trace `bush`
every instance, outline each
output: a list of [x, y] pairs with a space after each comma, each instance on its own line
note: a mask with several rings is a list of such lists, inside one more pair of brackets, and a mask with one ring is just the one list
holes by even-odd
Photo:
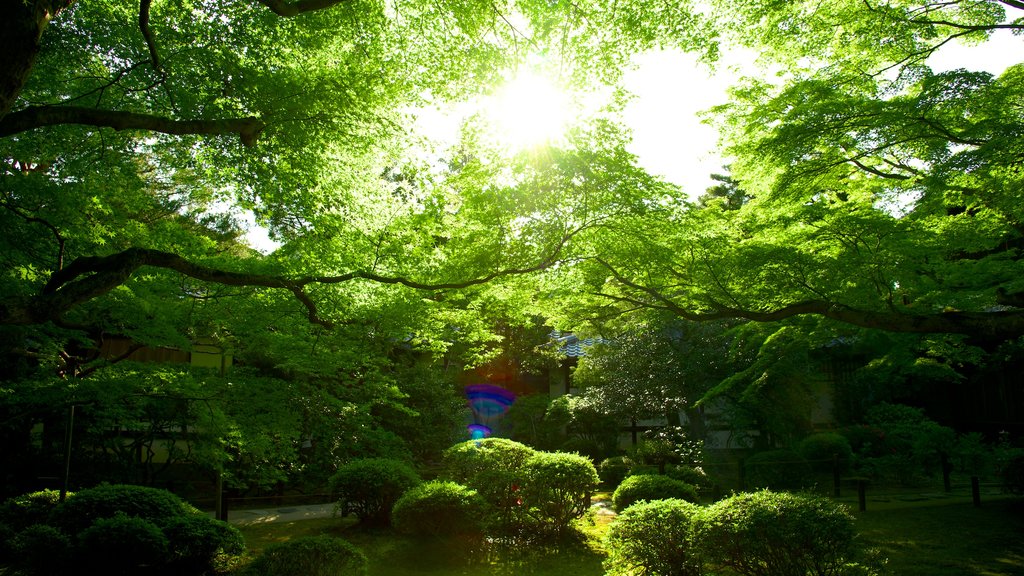
[[[0, 523], [5, 524], [15, 531], [19, 531], [32, 525], [47, 523], [54, 509], [59, 503], [60, 492], [56, 490], [43, 490], [25, 494], [7, 499], [0, 507]], [[67, 496], [71, 496], [74, 494], [69, 492]]]
[[36, 524], [25, 528], [12, 538], [9, 543], [12, 565], [18, 573], [34, 576], [45, 576], [68, 573], [71, 545], [69, 537], [52, 526], [41, 524]]
[[53, 524], [69, 534], [76, 534], [92, 525], [96, 519], [113, 517], [119, 512], [129, 516], [142, 518], [160, 526], [173, 518], [198, 514], [199, 511], [172, 493], [165, 490], [140, 486], [126, 485], [102, 484], [93, 488], [82, 490], [67, 499], [53, 510]]
[[813, 434], [804, 438], [797, 447], [798, 454], [807, 461], [811, 468], [819, 472], [832, 472], [834, 461], [838, 463], [840, 471], [846, 471], [851, 463], [853, 452], [849, 442], [845, 436], [831, 432]]
[[450, 481], [432, 481], [420, 485], [406, 492], [396, 503], [392, 512], [393, 524], [398, 531], [411, 535], [441, 537], [463, 535], [482, 535], [487, 505], [475, 490]]
[[101, 574], [133, 574], [141, 571], [143, 567], [153, 568], [165, 564], [169, 558], [168, 554], [169, 542], [157, 525], [143, 518], [127, 516], [122, 511], [112, 517], [99, 519], [79, 534], [79, 553], [76, 558], [82, 561], [86, 573]]
[[613, 520], [609, 527], [606, 543], [608, 558], [603, 566], [611, 576], [642, 574], [653, 576], [699, 576], [703, 573], [699, 542], [694, 539], [695, 525], [702, 510], [694, 504], [678, 499], [667, 499], [639, 503], [631, 506]]
[[611, 488], [617, 487], [629, 474], [634, 462], [627, 457], [620, 456], [605, 459], [601, 461], [598, 467], [598, 472], [602, 482], [607, 486]]
[[294, 540], [268, 546], [262, 555], [252, 562], [243, 572], [243, 576], [345, 576], [366, 574], [367, 560], [363, 553], [347, 541], [327, 536], [300, 537]]
[[341, 467], [331, 478], [331, 487], [339, 497], [338, 506], [344, 510], [354, 512], [361, 522], [371, 525], [384, 526], [389, 524], [391, 511], [395, 503], [407, 490], [421, 483], [417, 473], [404, 461], [380, 458], [356, 459]]
[[665, 476], [641, 474], [627, 477], [614, 492], [612, 498], [613, 504], [616, 510], [623, 511], [630, 506], [639, 501], [650, 501], [666, 499], [679, 499], [693, 502], [697, 502], [697, 492], [693, 486]]
[[719, 570], [728, 569], [742, 576], [757, 576], [767, 574], [775, 576], [806, 576], [810, 574], [838, 574], [851, 550], [855, 533], [853, 519], [842, 506], [823, 497], [763, 491], [736, 495], [708, 507], [696, 535], [710, 565]]
[[477, 441], [469, 441], [458, 444], [446, 450], [443, 456], [444, 477], [476, 490], [492, 510], [490, 516], [496, 527], [502, 527], [516, 531], [522, 527], [524, 516], [521, 488], [526, 482], [525, 464], [536, 452], [523, 444], [500, 438], [489, 438]]
[[811, 469], [805, 460], [798, 454], [790, 450], [781, 449], [761, 452], [747, 458], [744, 464], [746, 486], [752, 488], [765, 488], [778, 490], [795, 489], [804, 487], [811, 481]]
[[702, 468], [696, 468], [688, 466], [670, 466], [666, 468], [665, 475], [671, 478], [685, 483], [694, 486], [699, 493], [712, 487], [712, 481]]
[[524, 491], [524, 497], [532, 515], [536, 514], [545, 523], [556, 532], [560, 532], [569, 526], [572, 520], [582, 517], [589, 510], [591, 497], [599, 482], [597, 472], [591, 460], [578, 454], [538, 452], [524, 463], [527, 481]]
[[199, 574], [207, 572], [213, 569], [216, 557], [222, 554], [235, 555], [242, 554], [245, 550], [244, 538], [237, 528], [227, 523], [202, 515], [175, 517], [164, 524], [163, 531], [169, 542], [169, 559], [176, 574]]

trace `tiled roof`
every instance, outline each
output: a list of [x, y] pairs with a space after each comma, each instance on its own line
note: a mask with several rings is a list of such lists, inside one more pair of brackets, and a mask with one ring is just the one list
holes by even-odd
[[563, 335], [553, 334], [555, 342], [559, 345], [559, 352], [563, 355], [570, 358], [577, 358], [586, 356], [586, 349], [596, 344], [605, 342], [604, 338], [589, 338], [581, 339], [573, 333]]

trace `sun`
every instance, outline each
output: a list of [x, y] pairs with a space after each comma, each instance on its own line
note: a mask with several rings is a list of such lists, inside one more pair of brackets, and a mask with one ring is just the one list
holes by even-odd
[[536, 147], [558, 141], [564, 134], [573, 118], [573, 109], [570, 95], [550, 78], [534, 73], [525, 72], [516, 76], [497, 90], [483, 106], [483, 114], [496, 139], [509, 148], [518, 150]]

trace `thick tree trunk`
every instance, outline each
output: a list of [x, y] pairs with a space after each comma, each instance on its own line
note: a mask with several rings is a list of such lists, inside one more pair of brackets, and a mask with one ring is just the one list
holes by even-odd
[[52, 18], [71, 5], [73, 0], [2, 0], [0, 11], [0, 52], [3, 56], [0, 66], [0, 120], [11, 110], [30, 74], [39, 52], [42, 33]]

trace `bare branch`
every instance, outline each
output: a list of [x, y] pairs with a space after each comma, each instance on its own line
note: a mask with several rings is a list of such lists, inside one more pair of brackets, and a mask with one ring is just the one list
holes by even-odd
[[162, 66], [153, 35], [149, 25], [150, 19], [150, 8], [153, 0], [140, 0], [139, 15], [138, 24], [150, 54], [152, 66], [155, 71], [162, 73]]
[[115, 130], [143, 130], [174, 135], [211, 135], [238, 134], [244, 146], [254, 146], [266, 124], [257, 117], [229, 119], [191, 120], [176, 120], [155, 115], [72, 106], [32, 106], [9, 114], [0, 120], [0, 138], [46, 126], [72, 124], [111, 128]]

